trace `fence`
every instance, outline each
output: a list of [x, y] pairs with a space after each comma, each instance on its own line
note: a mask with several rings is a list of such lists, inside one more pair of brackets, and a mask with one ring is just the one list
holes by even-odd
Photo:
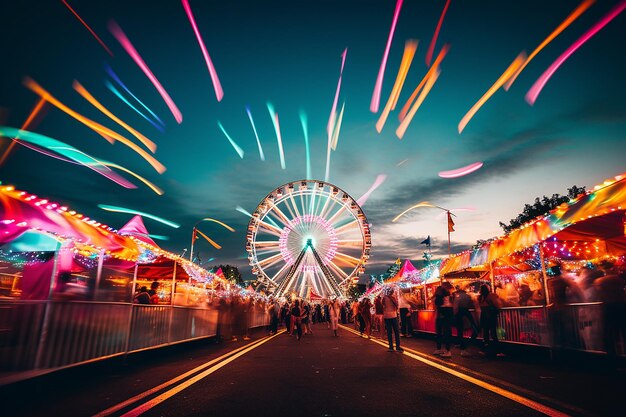
[[[501, 308], [498, 319], [498, 336], [503, 342], [565, 349], [569, 349], [593, 352], [605, 352], [612, 348], [617, 355], [626, 355], [626, 332], [622, 329], [610, 328], [605, 321], [605, 306], [600, 302], [594, 303], [579, 303], [563, 305], [557, 308], [541, 306], [513, 307]], [[412, 324], [415, 331], [426, 333], [435, 333], [435, 310], [413, 310], [412, 315]], [[626, 317], [619, 317], [623, 324]], [[607, 332], [613, 333], [608, 336]]]
[[[141, 350], [154, 348], [216, 335], [218, 324], [218, 313], [215, 309], [166, 305], [141, 305], [125, 303], [85, 301], [0, 301], [0, 376], [12, 373], [36, 370], [50, 370]], [[261, 306], [255, 306], [249, 320], [249, 328], [269, 325], [269, 317]]]

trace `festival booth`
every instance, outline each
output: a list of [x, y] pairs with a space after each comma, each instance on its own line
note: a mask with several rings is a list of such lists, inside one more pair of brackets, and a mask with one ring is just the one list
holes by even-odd
[[[224, 279], [175, 254], [163, 250], [151, 239], [140, 217], [136, 216], [118, 231], [66, 207], [9, 186], [0, 186], [0, 386], [9, 375], [18, 378], [27, 371], [54, 369], [132, 352], [216, 335], [218, 312], [212, 306], [212, 296], [238, 292]], [[157, 296], [152, 304], [137, 304], [134, 296], [142, 287], [151, 288], [154, 284]], [[266, 326], [268, 319], [263, 309], [254, 309], [256, 315], [248, 322]]]
[[[503, 302], [499, 317], [499, 336], [506, 342], [594, 351], [606, 351], [608, 347], [603, 345], [604, 305], [608, 282], [624, 291], [624, 283], [616, 275], [618, 268], [623, 270], [626, 251], [626, 179], [619, 176], [561, 205], [546, 215], [536, 218], [506, 235], [492, 240], [480, 247], [454, 255], [429, 268], [436, 268], [439, 276], [455, 285], [464, 280], [470, 285], [469, 293], [481, 283], [489, 283]], [[433, 333], [434, 312], [431, 308], [414, 312], [414, 330]], [[560, 278], [567, 286], [564, 299], [556, 300], [552, 290]], [[613, 348], [624, 355], [624, 334], [616, 336]], [[561, 274], [553, 277], [551, 267], [560, 266]], [[560, 320], [558, 324], [551, 319], [557, 309]]]

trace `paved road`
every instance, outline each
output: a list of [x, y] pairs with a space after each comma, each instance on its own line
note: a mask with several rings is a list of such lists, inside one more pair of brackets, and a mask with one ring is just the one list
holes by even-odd
[[[259, 332], [249, 343], [241, 341], [217, 345], [206, 342], [146, 353], [133, 358], [124, 365], [112, 361], [56, 373], [46, 377], [0, 389], [3, 415], [40, 415], [91, 416], [107, 410], [108, 415], [136, 414], [140, 412], [147, 416], [443, 416], [561, 415], [622, 415], [625, 388], [623, 375], [590, 374], [582, 371], [547, 369], [541, 364], [511, 359], [461, 358], [456, 356], [450, 361], [439, 360], [429, 355], [433, 347], [431, 340], [404, 339], [405, 353], [387, 352], [384, 341], [363, 339], [346, 328], [341, 329], [340, 337], [334, 338], [325, 325], [316, 325], [314, 334], [299, 341], [284, 333], [268, 338]], [[571, 377], [561, 385], [571, 392], [554, 390], [564, 376]], [[591, 400], [585, 400], [569, 387], [577, 387]], [[603, 393], [602, 397], [590, 395], [595, 391]]]

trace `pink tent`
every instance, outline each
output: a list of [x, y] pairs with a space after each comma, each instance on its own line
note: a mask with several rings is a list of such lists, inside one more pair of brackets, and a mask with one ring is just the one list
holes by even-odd
[[401, 268], [395, 276], [387, 280], [386, 282], [398, 282], [403, 280], [410, 275], [411, 275], [417, 272], [417, 270], [407, 258]]

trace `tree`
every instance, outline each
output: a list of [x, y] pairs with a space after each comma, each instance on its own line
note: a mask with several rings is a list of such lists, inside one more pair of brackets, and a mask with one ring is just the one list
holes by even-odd
[[231, 281], [229, 282], [242, 286], [244, 283], [241, 273], [236, 266], [226, 265], [221, 265], [212, 268], [212, 272], [216, 272], [220, 267], [222, 271], [226, 280]]
[[525, 204], [522, 212], [515, 218], [510, 220], [508, 225], [502, 222], [498, 222], [506, 234], [520, 227], [527, 222], [535, 218], [546, 214], [560, 205], [578, 197], [580, 194], [584, 194], [586, 192], [585, 187], [578, 187], [575, 185], [568, 189], [568, 194], [564, 196], [558, 194], [554, 194], [549, 198], [545, 195], [541, 198], [537, 197], [532, 205], [530, 204]]
[[347, 294], [348, 297], [354, 299], [358, 299], [361, 295], [365, 293], [366, 289], [366, 285], [360, 285], [355, 283], [351, 285], [348, 289]]

